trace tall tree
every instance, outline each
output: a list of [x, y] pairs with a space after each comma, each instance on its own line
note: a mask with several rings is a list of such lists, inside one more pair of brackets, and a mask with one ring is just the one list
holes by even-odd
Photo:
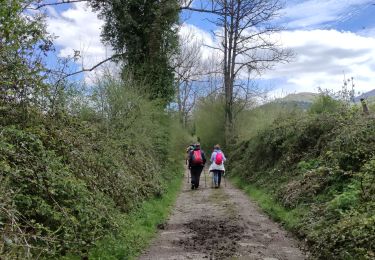
[[235, 95], [243, 89], [246, 96], [249, 92], [249, 88], [253, 86], [251, 79], [260, 74], [265, 70], [271, 68], [275, 63], [286, 61], [290, 58], [291, 52], [283, 48], [278, 44], [275, 34], [283, 29], [272, 21], [276, 18], [282, 6], [281, 0], [214, 0], [210, 1], [198, 1], [192, 8], [192, 1], [184, 1], [185, 4], [184, 9], [200, 12], [209, 13], [216, 16], [217, 19], [212, 22], [219, 28], [213, 33], [220, 41], [220, 46], [210, 46], [221, 53], [222, 61], [223, 90], [225, 98], [225, 130], [226, 144], [231, 145], [234, 135], [234, 109]]
[[105, 23], [102, 33], [103, 40], [111, 45], [118, 54], [124, 54], [120, 56], [127, 74], [131, 71], [135, 80], [142, 83], [146, 87], [145, 91], [151, 99], [161, 98], [167, 102], [172, 100], [174, 93], [173, 78], [174, 80], [173, 71], [170, 62], [171, 55], [176, 51], [177, 45], [177, 27], [179, 7], [176, 0], [118, 0], [114, 1], [110, 0], [95, 0], [90, 3], [95, 10], [100, 11], [100, 16], [104, 19]]
[[277, 16], [279, 11], [282, 7], [280, 0], [254, 0], [250, 1], [242, 0], [216, 0], [216, 6], [221, 12], [215, 24], [222, 29], [217, 35], [221, 40], [221, 44], [220, 49], [223, 54], [223, 70], [224, 82], [225, 104], [225, 128], [226, 144], [229, 145], [232, 141], [234, 129], [234, 117], [233, 113], [234, 97], [234, 89], [236, 85], [242, 85], [245, 73], [248, 74], [260, 73], [266, 69], [270, 68], [277, 62], [286, 61], [290, 56], [290, 52], [282, 48], [278, 44], [274, 37], [275, 33], [279, 32], [281, 28], [271, 22]]
[[203, 74], [202, 70], [201, 53], [201, 49], [202, 42], [194, 36], [194, 32], [188, 29], [187, 33], [183, 34], [179, 37], [179, 52], [175, 56], [173, 60], [173, 65], [175, 73], [176, 96], [176, 100], [178, 107], [180, 122], [184, 127], [186, 127], [189, 115], [196, 102], [198, 95], [198, 91], [196, 82], [200, 80]]

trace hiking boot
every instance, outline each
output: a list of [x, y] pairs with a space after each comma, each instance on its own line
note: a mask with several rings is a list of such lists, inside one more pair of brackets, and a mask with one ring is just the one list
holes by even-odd
[[191, 186], [191, 190], [194, 190], [195, 186], [193, 183]]

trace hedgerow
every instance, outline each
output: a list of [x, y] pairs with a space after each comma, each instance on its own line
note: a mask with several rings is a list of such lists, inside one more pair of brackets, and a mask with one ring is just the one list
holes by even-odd
[[[18, 120], [11, 120], [11, 113], [2, 121], [0, 135], [0, 213], [0, 228], [3, 238], [0, 244], [0, 256], [6, 258], [21, 258], [56, 257], [71, 253], [84, 256], [91, 247], [106, 234], [117, 232], [116, 215], [130, 211], [145, 199], [163, 195], [165, 185], [174, 173], [163, 170], [167, 165], [180, 163], [178, 155], [183, 153], [174, 148], [187, 140], [180, 129], [170, 128], [173, 119], [159, 108], [140, 98], [138, 103], [143, 105], [139, 110], [135, 109], [130, 113], [137, 113], [136, 118], [127, 129], [116, 126], [110, 126], [110, 132], [104, 131], [108, 122], [83, 121], [78, 117], [63, 115], [57, 118], [39, 113], [29, 113], [27, 122], [16, 124], [8, 124]], [[169, 141], [166, 137], [176, 135], [180, 138]], [[16, 118], [19, 113], [12, 113]]]
[[[82, 86], [67, 80], [69, 63], [74, 59], [58, 59], [56, 68], [46, 68], [46, 58], [54, 51], [53, 36], [48, 34], [45, 14], [27, 9], [35, 7], [33, 0], [0, 1], [0, 197], [0, 259], [52, 259], [64, 256], [87, 257], [92, 249], [106, 236], [114, 236], [119, 232], [132, 232], [132, 230], [119, 230], [121, 218], [133, 211], [146, 200], [163, 196], [170, 181], [175, 180], [176, 166], [183, 155], [182, 147], [189, 137], [175, 122], [173, 113], [166, 110], [165, 99], [151, 99], [149, 93], [144, 93], [150, 86], [140, 85], [141, 77], [135, 82], [133, 74], [122, 72], [122, 81], [109, 70], [101, 71], [100, 78]], [[170, 85], [160, 86], [170, 90], [174, 86]]]
[[335, 102], [336, 108], [327, 110], [317, 109], [317, 104], [307, 113], [294, 114], [275, 120], [271, 126], [258, 132], [256, 136], [239, 144], [229, 159], [231, 174], [240, 177], [244, 180], [266, 190], [276, 198], [280, 204], [291, 210], [301, 209], [302, 215], [292, 228], [294, 232], [306, 240], [314, 257], [321, 259], [374, 259], [375, 223], [375, 162], [375, 121], [373, 117], [363, 116], [356, 107], [350, 107], [339, 105]]

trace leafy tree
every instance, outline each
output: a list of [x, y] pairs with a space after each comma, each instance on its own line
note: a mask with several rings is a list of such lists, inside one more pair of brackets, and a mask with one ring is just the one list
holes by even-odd
[[337, 112], [342, 104], [341, 105], [340, 101], [334, 99], [328, 95], [324, 94], [321, 94], [315, 101], [312, 105], [309, 110], [310, 113], [315, 114], [328, 113], [332, 113]]
[[196, 134], [201, 140], [201, 144], [203, 148], [208, 151], [217, 143], [222, 144], [225, 139], [224, 135], [223, 126], [225, 122], [224, 99], [222, 95], [218, 95], [205, 98], [199, 100], [196, 107], [194, 111], [194, 119], [196, 130]]
[[139, 0], [130, 0], [102, 1], [96, 0], [91, 3], [94, 10], [100, 11], [100, 17], [104, 19], [105, 23], [102, 34], [104, 42], [110, 44], [118, 54], [121, 54], [121, 60], [124, 64], [125, 76], [130, 71], [134, 75], [134, 79], [143, 85], [150, 99], [155, 99], [160, 98], [168, 102], [173, 98], [174, 91], [173, 82], [173, 71], [170, 65], [170, 56], [175, 52], [177, 44], [177, 27], [179, 7], [176, 0], [164, 0], [160, 1], [150, 0], [143, 1]]
[[25, 107], [31, 103], [36, 103], [38, 100], [38, 93], [47, 88], [43, 81], [46, 70], [43, 64], [43, 57], [53, 48], [51, 36], [47, 34], [43, 15], [37, 15], [34, 16], [21, 14], [31, 1], [19, 0], [14, 1], [1, 1], [0, 4], [0, 102], [5, 103], [19, 104]]

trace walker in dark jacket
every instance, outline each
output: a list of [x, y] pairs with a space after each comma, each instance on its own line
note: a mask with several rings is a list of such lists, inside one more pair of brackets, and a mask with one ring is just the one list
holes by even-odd
[[[196, 144], [194, 150], [190, 152], [189, 157], [189, 167], [191, 175], [191, 189], [196, 189], [200, 186], [199, 185], [200, 176], [206, 162], [206, 159], [204, 151], [200, 149], [200, 144]], [[202, 162], [198, 164], [194, 163], [193, 158], [194, 152], [196, 151], [200, 151], [202, 160]]]

